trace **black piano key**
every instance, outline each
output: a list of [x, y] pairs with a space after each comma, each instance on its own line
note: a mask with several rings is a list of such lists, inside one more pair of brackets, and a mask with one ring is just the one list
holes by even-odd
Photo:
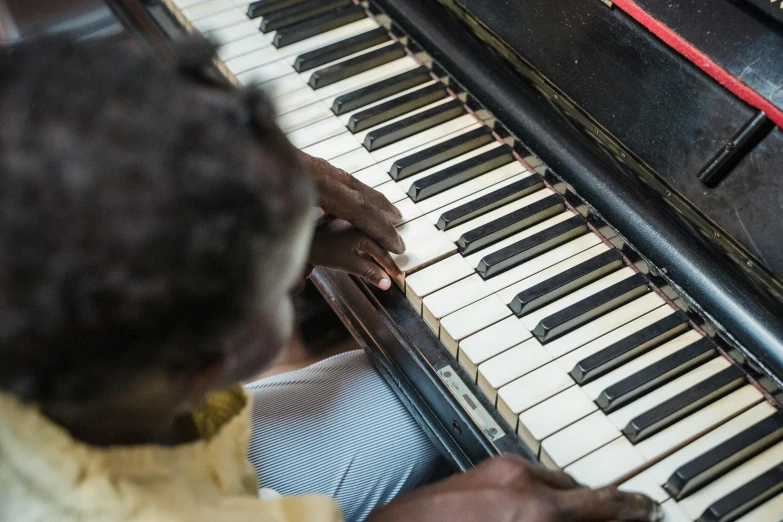
[[447, 230], [517, 200], [543, 188], [544, 184], [542, 178], [536, 175], [532, 175], [508, 185], [443, 213], [438, 220], [437, 228], [441, 230]]
[[779, 464], [712, 504], [699, 518], [697, 522], [733, 522], [783, 491], [783, 464]]
[[[477, 272], [485, 279], [491, 277], [497, 273], [537, 256], [587, 232], [587, 225], [585, 219], [578, 215], [566, 220], [505, 247], [483, 258], [477, 268]], [[468, 254], [499, 240], [491, 235], [480, 235], [482, 226], [464, 234], [458, 241], [458, 246], [465, 249], [464, 254]], [[551, 201], [555, 204], [548, 209], [556, 213], [558, 208], [556, 199]]]
[[680, 500], [696, 490], [711, 482], [774, 445], [783, 439], [783, 410], [777, 412], [678, 468], [667, 481], [663, 488], [674, 498]]
[[701, 382], [631, 420], [622, 431], [628, 438], [634, 444], [642, 441], [696, 411], [738, 389], [746, 383], [745, 374], [739, 366], [733, 365]]
[[365, 18], [367, 16], [363, 8], [357, 5], [352, 5], [312, 19], [281, 29], [276, 33], [272, 43], [277, 48], [281, 48], [331, 30]]
[[348, 123], [348, 129], [354, 133], [370, 128], [435, 102], [444, 98], [448, 95], [446, 86], [441, 83], [436, 83], [365, 110], [358, 112], [351, 116]]
[[307, 0], [257, 0], [257, 1], [250, 3], [248, 7], [247, 14], [249, 18], [253, 19], [296, 5], [309, 1]]
[[[641, 355], [666, 342], [688, 329], [689, 325], [686, 316], [680, 312], [676, 312], [668, 316], [584, 359], [575, 365], [569, 375], [579, 384], [583, 385], [619, 367], [628, 361]], [[697, 342], [708, 342], [701, 340]]]
[[311, 88], [318, 89], [335, 83], [342, 80], [385, 64], [403, 57], [407, 55], [404, 48], [398, 41], [385, 46], [343, 61], [313, 72], [308, 82]]
[[332, 110], [336, 115], [344, 114], [381, 100], [432, 80], [430, 70], [423, 65], [415, 69], [405, 72], [337, 97], [333, 103]]
[[373, 151], [396, 142], [465, 114], [465, 109], [461, 101], [455, 99], [391, 124], [370, 132], [365, 136], [364, 147], [369, 151]]
[[455, 186], [514, 161], [513, 151], [508, 145], [504, 144], [500, 146], [415, 181], [410, 187], [408, 193], [409, 197], [415, 202], [421, 201]]
[[298, 72], [304, 72], [380, 44], [389, 40], [390, 36], [385, 28], [380, 27], [370, 31], [342, 40], [315, 50], [304, 53], [296, 58], [294, 65], [294, 69]]
[[433, 146], [396, 161], [390, 169], [390, 175], [395, 180], [401, 180], [476, 149], [493, 141], [494, 137], [491, 130], [486, 125], [479, 128]]
[[511, 309], [518, 317], [536, 310], [599, 279], [623, 266], [623, 260], [621, 252], [616, 249], [611, 249], [606, 252], [596, 256], [519, 293], [510, 304]]
[[266, 33], [287, 27], [316, 17], [334, 10], [352, 5], [351, 0], [309, 0], [309, 1], [279, 10], [264, 17], [259, 27], [262, 33]]
[[617, 308], [646, 293], [650, 290], [647, 279], [641, 274], [636, 274], [607, 288], [541, 320], [532, 333], [543, 343], [552, 340], [569, 332], [588, 322]]
[[645, 394], [653, 389], [663, 385], [686, 373], [710, 359], [716, 356], [715, 344], [706, 337], [698, 341], [627, 377], [604, 390], [595, 402], [605, 413], [609, 413]]

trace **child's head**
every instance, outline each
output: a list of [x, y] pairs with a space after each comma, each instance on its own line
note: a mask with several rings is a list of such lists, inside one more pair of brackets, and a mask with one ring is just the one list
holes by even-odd
[[165, 66], [153, 58], [113, 44], [56, 40], [27, 44], [0, 56], [0, 387], [28, 400], [78, 409], [87, 404], [96, 411], [153, 399], [163, 408], [178, 408], [211, 389], [254, 375], [271, 360], [289, 334], [292, 320], [289, 292], [302, 275], [311, 232], [309, 209], [314, 202], [312, 185], [298, 163], [295, 150], [276, 126], [269, 101], [257, 92], [205, 87], [198, 73], [212, 56], [204, 42], [191, 42], [180, 49], [180, 66]]

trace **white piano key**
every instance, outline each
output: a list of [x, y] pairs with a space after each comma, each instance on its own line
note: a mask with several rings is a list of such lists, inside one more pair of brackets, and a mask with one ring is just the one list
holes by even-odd
[[497, 405], [498, 411], [511, 426], [516, 426], [519, 414], [574, 385], [573, 379], [562, 371], [555, 363], [549, 363], [521, 377], [502, 387], [498, 390]]
[[211, 0], [172, 0], [172, 2], [175, 6], [181, 10], [183, 10], [196, 5], [210, 1]]
[[[662, 306], [608, 333], [561, 357], [557, 361], [564, 372], [570, 372], [579, 362], [624, 339], [660, 320], [673, 314], [676, 310], [669, 306]], [[643, 366], [645, 362], [638, 363], [634, 360], [584, 386], [585, 393], [594, 401], [602, 392], [611, 385], [630, 375], [639, 364]], [[686, 346], [692, 342], [698, 341], [697, 333], [695, 332], [666, 348], [662, 346], [653, 351], [662, 350], [655, 355], [646, 354], [636, 360], [657, 360]], [[594, 384], [599, 381], [604, 384]]]
[[781, 493], [751, 511], [736, 521], [738, 522], [778, 522], [783, 520], [783, 493]]
[[307, 106], [295, 111], [287, 113], [278, 117], [277, 122], [278, 126], [286, 133], [308, 126], [328, 118], [333, 117], [331, 110], [321, 103], [318, 103]]
[[[377, 186], [391, 181], [390, 176], [376, 165], [375, 165], [353, 173], [352, 175], [358, 180], [371, 187], [377, 187]], [[362, 148], [359, 150], [367, 150]]]
[[[698, 332], [691, 330], [667, 342], [645, 354], [624, 364], [615, 370], [583, 386], [583, 390], [592, 400], [596, 400], [604, 390], [631, 375], [653, 364], [699, 340], [701, 336]], [[618, 329], [559, 359], [562, 369], [569, 372], [588, 354], [592, 355], [594, 349], [602, 349], [667, 316], [675, 311], [667, 306], [663, 306]]]
[[248, 20], [245, 14], [238, 10], [234, 9], [222, 12], [191, 22], [194, 27], [203, 33], [227, 27], [245, 22]]
[[591, 341], [665, 304], [662, 298], [653, 292], [631, 302], [545, 345], [546, 349], [554, 358], [558, 358]]
[[[490, 175], [502, 170], [502, 168], [487, 173], [474, 179], [482, 181], [474, 187], [475, 191], [466, 196], [444, 205], [439, 206], [436, 210], [432, 211], [427, 214], [428, 219], [436, 225], [441, 215], [447, 211], [467, 203], [525, 178], [535, 173], [525, 170], [519, 174], [515, 174], [500, 181]], [[448, 192], [460, 188], [463, 184], [432, 197], [439, 197]]]
[[420, 202], [422, 210], [430, 215], [437, 213], [439, 218], [447, 206], [483, 189], [490, 191], [500, 187], [499, 183], [513, 178], [518, 180], [532, 174], [520, 163], [515, 161], [458, 185], [426, 199]]
[[457, 351], [459, 341], [511, 315], [510, 309], [493, 294], [440, 319], [440, 340], [453, 354]]
[[625, 267], [575, 291], [570, 294], [551, 303], [537, 310], [522, 317], [521, 320], [524, 326], [531, 331], [544, 319], [592, 295], [594, 295], [619, 282], [631, 277], [636, 274], [631, 268]]
[[[440, 319], [491, 294], [490, 290], [479, 275], [475, 274], [423, 298], [423, 318], [436, 334], [439, 333], [439, 323]], [[426, 223], [431, 226], [428, 220], [422, 218]]]
[[239, 9], [233, 0], [209, 0], [205, 2], [200, 2], [180, 11], [183, 16], [190, 22], [205, 18], [230, 10], [238, 10], [243, 13], [246, 13], [246, 10]]
[[264, 48], [259, 50], [234, 58], [225, 62], [226, 67], [235, 75], [279, 61], [280, 57], [275, 48]]
[[[239, 23], [226, 27], [219, 28], [209, 31], [203, 33], [205, 37], [215, 44], [228, 44], [250, 36], [260, 36], [258, 28], [247, 19], [243, 23]], [[265, 41], [267, 40], [261, 36], [260, 38]]]
[[546, 220], [514, 234], [473, 254], [466, 256], [466, 261], [475, 269], [480, 263], [483, 258], [523, 239], [543, 231], [576, 215], [570, 211], [566, 211], [556, 215]]
[[270, 45], [260, 34], [253, 34], [250, 36], [242, 38], [230, 43], [222, 45], [218, 50], [218, 56], [225, 62], [244, 55], [264, 49]]
[[512, 348], [478, 365], [478, 373], [477, 384], [490, 400], [495, 402], [498, 389], [522, 376], [551, 362], [551, 357], [535, 338], [531, 338]]
[[476, 118], [469, 113], [431, 128], [415, 135], [404, 139], [377, 150], [370, 152], [377, 162], [382, 162], [387, 159], [400, 155], [422, 144], [429, 143], [434, 139], [445, 134], [454, 132], [476, 123]]
[[416, 181], [436, 173], [479, 155], [497, 148], [501, 146], [501, 142], [492, 142], [478, 148], [456, 157], [441, 163], [435, 166], [399, 181], [398, 182], [402, 190], [407, 192], [412, 184]]
[[348, 126], [350, 121], [353, 116], [364, 111], [391, 101], [437, 83], [435, 80], [429, 81], [411, 88], [392, 95], [354, 110], [340, 115], [338, 117], [344, 125]]
[[[294, 58], [307, 52], [327, 46], [331, 44], [377, 28], [379, 24], [371, 18], [364, 18], [364, 19], [342, 26], [281, 48], [280, 52], [283, 57], [290, 57]], [[292, 60], [289, 65], [294, 65]]]
[[671, 476], [678, 468], [719, 445], [729, 439], [768, 417], [776, 412], [776, 408], [768, 402], [762, 402], [755, 406], [668, 456], [645, 471], [644, 475], [656, 485], [664, 485]]
[[407, 245], [407, 249], [405, 253], [400, 255], [392, 254], [393, 260], [403, 275], [395, 278], [395, 282], [404, 289], [404, 277], [409, 273], [422, 268], [451, 255], [457, 252], [456, 246], [443, 232], [438, 232], [425, 241], [413, 246]]
[[684, 441], [698, 437], [763, 401], [763, 395], [751, 385], [747, 385], [704, 407], [662, 431], [636, 444], [636, 449], [645, 460], [652, 461], [665, 455]]
[[619, 438], [585, 456], [566, 467], [564, 471], [580, 483], [586, 486], [594, 488], [605, 486], [631, 472], [644, 464], [645, 460], [641, 457], [632, 444], [624, 436]]
[[[259, 67], [258, 67], [236, 74], [237, 79], [244, 85], [253, 85], [262, 84], [292, 74], [292, 69], [282, 61], [278, 60]], [[295, 80], [305, 86], [298, 78]]]
[[459, 343], [458, 360], [460, 364], [475, 380], [477, 373], [477, 366], [487, 360], [531, 338], [532, 334], [523, 327], [516, 317], [509, 317], [464, 339]]
[[554, 194], [550, 188], [545, 188], [534, 193], [496, 209], [446, 231], [447, 235], [455, 242], [466, 232], [473, 230], [481, 226], [532, 204]]
[[432, 235], [439, 231], [424, 218], [420, 218], [397, 227], [397, 230], [406, 245], [414, 245], [421, 242]]
[[646, 472], [642, 472], [621, 484], [617, 489], [627, 492], [644, 494], [653, 500], [659, 503], [665, 502], [669, 497], [668, 493], [660, 486], [650, 479]]
[[404, 57], [399, 59], [353, 76], [316, 90], [316, 94], [329, 106], [331, 107], [335, 98], [340, 95], [357, 90], [361, 88], [415, 68], [420, 65], [412, 57]]
[[331, 117], [318, 122], [296, 130], [287, 135], [290, 142], [297, 148], [303, 149], [317, 143], [345, 132], [345, 128], [335, 117]]
[[621, 433], [607, 418], [602, 412], [597, 411], [556, 433], [544, 440], [541, 445], [540, 459], [543, 464], [553, 469], [563, 469], [572, 463], [605, 445], [620, 437]]
[[325, 140], [303, 149], [304, 152], [314, 157], [321, 158], [330, 161], [334, 158], [356, 149], [361, 146], [353, 139], [353, 137], [350, 133], [346, 132]]
[[[660, 522], [692, 522], [673, 500], [669, 500], [662, 503], [661, 506], [663, 513], [663, 520]], [[761, 522], [760, 520], [755, 522]]]
[[407, 198], [407, 195], [399, 189], [399, 187], [392, 181], [390, 181], [374, 187], [377, 191], [384, 195], [390, 203], [395, 203], [402, 200]]
[[406, 296], [421, 315], [421, 303], [423, 298], [451, 284], [467, 277], [474, 273], [471, 267], [465, 262], [463, 257], [459, 255], [454, 255], [422, 270], [408, 277], [406, 287]]
[[[540, 449], [541, 441], [570, 425], [586, 417], [597, 410], [597, 406], [582, 393], [578, 386], [573, 386], [519, 414], [517, 432], [525, 444], [538, 454]], [[506, 354], [501, 354], [497, 359]]]
[[474, 119], [472, 124], [468, 126], [452, 132], [436, 137], [429, 142], [420, 144], [395, 156], [387, 158], [379, 163], [380, 167], [387, 172], [391, 170], [392, 165], [398, 160], [426, 149], [435, 145], [449, 140], [476, 129], [483, 125]]
[[751, 459], [682, 500], [678, 502], [678, 506], [688, 516], [695, 520], [712, 504], [763, 473], [783, 461], [783, 442], [780, 442]]
[[301, 89], [309, 89], [309, 87], [299, 79], [297, 75], [291, 74], [287, 74], [287, 75], [266, 81], [258, 85], [267, 95], [270, 99], [274, 100], [279, 97]]
[[656, 389], [614, 412], [608, 415], [608, 419], [619, 429], [624, 429], [631, 420], [689, 388], [716, 374], [730, 366], [730, 362], [722, 357], [717, 357], [674, 380]]
[[524, 280], [550, 267], [582, 252], [601, 243], [600, 238], [594, 234], [585, 234], [585, 235], [538, 256], [511, 269], [488, 279], [487, 283], [494, 291], [498, 292], [513, 284]]
[[392, 119], [354, 134], [356, 138], [360, 143], [364, 142], [366, 135], [374, 131], [383, 128], [389, 125], [401, 121], [415, 115], [440, 106], [452, 101], [452, 98], [448, 97], [437, 101], [420, 108], [416, 109], [405, 114]]
[[[350, 174], [355, 173], [363, 169], [373, 166], [375, 162], [367, 150], [360, 146], [359, 148], [335, 158], [330, 161], [332, 165], [339, 169], [341, 169]], [[391, 178], [387, 176], [380, 183], [390, 180]], [[380, 171], [382, 169], [376, 169]]]
[[301, 89], [288, 94], [287, 94], [276, 99], [274, 103], [277, 114], [282, 115], [317, 103], [321, 103], [319, 98], [314, 93], [311, 89]]
[[400, 224], [404, 224], [418, 218], [423, 217], [421, 212], [413, 201], [406, 197], [406, 198], [402, 200], [395, 203], [394, 204], [398, 211], [400, 211], [402, 215]]
[[229, 10], [236, 10], [235, 5], [229, 0], [210, 0], [210, 1], [199, 3], [181, 10], [182, 15], [191, 23], [202, 18], [208, 17]]
[[547, 280], [572, 268], [609, 250], [608, 246], [602, 243], [600, 243], [574, 256], [570, 257], [518, 282], [513, 284], [497, 293], [498, 297], [506, 304], [509, 305], [519, 293]]

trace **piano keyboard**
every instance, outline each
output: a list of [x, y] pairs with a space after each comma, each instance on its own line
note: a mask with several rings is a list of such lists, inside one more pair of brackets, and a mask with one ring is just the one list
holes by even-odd
[[277, 104], [278, 122], [293, 144], [312, 156], [324, 158], [384, 194], [405, 216], [399, 230], [407, 246], [406, 254], [393, 256], [403, 275], [396, 281], [418, 313], [545, 466], [562, 469], [590, 487], [620, 482], [623, 490], [643, 492], [663, 504], [668, 521], [778, 521], [783, 519], [783, 413], [776, 410], [707, 336], [691, 327], [685, 315], [665, 300], [611, 242], [596, 233], [581, 214], [524, 163], [436, 77], [376, 20], [350, 0], [260, 0], [249, 5], [241, 0], [173, 0], [180, 12], [202, 33], [223, 45], [218, 55], [242, 84], [261, 86]]

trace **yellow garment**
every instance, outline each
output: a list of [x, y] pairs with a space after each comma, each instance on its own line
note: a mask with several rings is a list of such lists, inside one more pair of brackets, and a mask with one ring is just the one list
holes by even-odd
[[63, 429], [43, 416], [37, 408], [22, 403], [10, 394], [0, 393], [0, 522], [170, 522], [338, 522], [342, 520], [338, 507], [330, 498], [323, 496], [284, 497], [263, 501], [259, 500], [254, 470], [246, 458], [249, 436], [250, 398], [240, 389], [215, 394], [193, 416], [203, 439], [173, 447], [150, 445], [101, 448], [89, 446], [74, 439]]

